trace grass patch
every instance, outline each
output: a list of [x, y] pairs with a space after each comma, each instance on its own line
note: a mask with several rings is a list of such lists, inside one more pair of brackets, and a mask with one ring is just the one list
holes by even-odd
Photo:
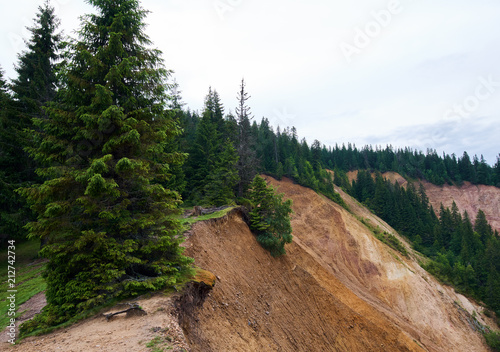
[[16, 319], [22, 312], [18, 311], [19, 306], [27, 301], [36, 294], [46, 289], [46, 284], [41, 275], [45, 267], [45, 262], [38, 260], [38, 253], [40, 246], [40, 241], [30, 241], [22, 243], [16, 243], [15, 247], [15, 262], [13, 266], [15, 267], [15, 287], [9, 288], [8, 251], [0, 253], [0, 276], [1, 280], [0, 289], [3, 294], [0, 301], [0, 329], [2, 330], [9, 324], [12, 317], [8, 315], [9, 309], [7, 298], [10, 294], [6, 290], [13, 289], [18, 290], [15, 294], [16, 298]]
[[36, 336], [46, 334], [59, 329], [69, 327], [77, 322], [90, 317], [98, 314], [102, 312], [102, 311], [115, 305], [121, 301], [120, 299], [116, 298], [105, 303], [101, 305], [85, 311], [75, 316], [71, 319], [65, 322], [58, 325], [45, 328], [34, 329], [34, 330], [27, 333], [21, 333], [17, 341], [18, 342], [23, 339], [32, 336]]
[[363, 218], [358, 217], [358, 220], [362, 223], [372, 232], [375, 237], [393, 249], [399, 252], [408, 259], [409, 255], [405, 247], [399, 239], [393, 235], [385, 231], [382, 231], [379, 226], [375, 226], [371, 224], [371, 222]]
[[216, 218], [220, 218], [224, 216], [229, 212], [235, 208], [234, 205], [233, 207], [229, 207], [219, 211], [212, 213], [199, 216], [193, 216], [185, 218], [179, 215], [179, 219], [185, 231], [189, 230], [193, 224], [200, 221], [204, 221]]
[[167, 351], [173, 349], [173, 348], [171, 344], [172, 339], [168, 336], [164, 337], [156, 336], [153, 339], [146, 344], [146, 347], [150, 349], [151, 352], [162, 352]]

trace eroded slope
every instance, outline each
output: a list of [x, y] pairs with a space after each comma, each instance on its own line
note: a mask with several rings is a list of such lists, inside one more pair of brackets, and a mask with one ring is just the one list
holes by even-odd
[[187, 328], [186, 335], [194, 351], [388, 351], [424, 351], [414, 341], [381, 313], [353, 294], [333, 275], [318, 263], [318, 259], [296, 242], [287, 247], [288, 255], [276, 260], [260, 247], [244, 222], [238, 215], [233, 214], [223, 221], [196, 224], [187, 244], [187, 253], [196, 258], [197, 264], [215, 273], [219, 280], [195, 318], [197, 324]]
[[[422, 183], [431, 204], [438, 213], [441, 205], [450, 209], [454, 200], [461, 213], [467, 211], [471, 220], [474, 220], [479, 209], [483, 210], [489, 223], [492, 227], [500, 232], [500, 188], [492, 186], [480, 185], [474, 185], [469, 182], [464, 182], [462, 186], [449, 185], [447, 184], [440, 186], [435, 185], [426, 181], [421, 180], [414, 182], [417, 188], [419, 183]], [[408, 183], [406, 179], [399, 174], [391, 171], [381, 174], [384, 178], [400, 185], [402, 187], [406, 187]], [[354, 170], [347, 173], [350, 183], [357, 178], [358, 170]]]
[[[442, 286], [420, 268], [414, 260], [405, 258], [377, 240], [369, 230], [352, 215], [337, 205], [312, 191], [286, 180], [280, 182], [268, 178], [276, 187], [294, 202], [293, 228], [294, 240], [287, 248], [288, 255], [275, 260], [260, 247], [244, 222], [235, 215], [225, 221], [197, 224], [187, 243], [187, 253], [195, 258], [198, 265], [215, 273], [220, 279], [197, 317], [198, 323], [187, 335], [194, 350], [205, 351], [419, 351], [486, 351], [481, 336], [470, 327], [465, 316], [458, 310], [455, 302], [459, 302], [471, 312], [477, 308], [463, 297]], [[392, 231], [388, 225], [380, 221], [379, 225], [388, 231]]]
[[479, 209], [483, 210], [489, 223], [492, 227], [500, 232], [500, 189], [494, 186], [476, 185], [466, 182], [460, 187], [447, 185], [437, 186], [423, 180], [423, 184], [430, 202], [436, 210], [439, 210], [441, 203], [446, 207], [450, 208], [454, 200], [461, 212], [467, 211], [471, 219], [474, 220]]
[[[196, 309], [184, 332], [193, 351], [445, 351], [487, 351], [480, 335], [471, 328], [469, 321], [474, 310], [481, 321], [480, 308], [452, 290], [439, 284], [418, 266], [413, 255], [407, 258], [378, 241], [358, 218], [393, 234], [392, 229], [353, 199], [339, 190], [356, 217], [323, 197], [286, 179], [280, 182], [268, 179], [294, 202], [293, 226], [294, 242], [286, 247], [288, 256], [275, 259], [260, 247], [239, 214], [233, 213], [221, 219], [196, 224], [186, 242], [187, 254], [195, 258], [198, 265], [213, 272], [218, 277], [216, 285], [201, 308]], [[175, 309], [168, 297], [157, 295], [149, 299], [141, 299], [139, 303], [148, 312], [147, 316], [127, 318], [121, 316], [109, 322], [100, 315], [44, 336], [29, 338], [13, 348], [4, 343], [0, 345], [0, 350], [29, 351], [151, 351], [145, 344], [158, 336], [173, 338], [174, 351], [187, 347], [177, 324]]]

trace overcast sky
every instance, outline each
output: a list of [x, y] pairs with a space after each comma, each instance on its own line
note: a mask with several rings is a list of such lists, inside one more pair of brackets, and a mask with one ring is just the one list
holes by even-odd
[[[257, 121], [266, 116], [273, 126], [295, 125], [300, 137], [305, 137], [310, 144], [315, 138], [327, 145], [351, 142], [362, 148], [365, 144], [402, 147], [408, 146], [425, 151], [428, 147], [461, 156], [463, 151], [484, 156], [489, 163], [494, 163], [500, 150], [500, 2], [496, 0], [456, 0], [436, 1], [424, 0], [358, 1], [315, 0], [142, 0], [142, 7], [150, 11], [147, 32], [157, 49], [162, 50], [167, 68], [172, 69], [182, 92], [183, 99], [192, 110], [201, 110], [210, 85], [219, 92], [227, 112], [235, 110], [237, 93], [241, 78], [245, 78], [251, 98], [249, 104]], [[22, 38], [30, 37], [24, 26], [31, 26], [38, 7], [44, 0], [11, 1], [0, 15], [0, 65], [11, 79], [16, 56], [23, 49]], [[65, 34], [70, 36], [80, 25], [79, 16], [93, 9], [82, 0], [51, 0]]]

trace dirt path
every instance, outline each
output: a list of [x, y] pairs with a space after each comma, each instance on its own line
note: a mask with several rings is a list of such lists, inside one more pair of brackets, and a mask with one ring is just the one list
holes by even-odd
[[[128, 317], [124, 314], [115, 316], [108, 321], [104, 316], [100, 315], [80, 322], [68, 328], [58, 330], [49, 334], [25, 339], [21, 343], [14, 346], [4, 342], [0, 344], [0, 351], [45, 352], [133, 352], [149, 352], [153, 350], [145, 345], [155, 339], [163, 346], [171, 346], [170, 351], [179, 352], [183, 350], [190, 351], [185, 339], [182, 330], [179, 326], [172, 299], [161, 294], [157, 294], [150, 298], [141, 298], [136, 301], [148, 315], [142, 316], [134, 316]], [[119, 311], [124, 309], [124, 305], [119, 305], [103, 313]]]

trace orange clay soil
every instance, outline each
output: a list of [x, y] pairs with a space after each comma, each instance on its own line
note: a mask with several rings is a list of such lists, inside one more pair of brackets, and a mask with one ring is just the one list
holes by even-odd
[[473, 222], [479, 209], [483, 210], [489, 223], [492, 227], [500, 232], [500, 188], [492, 186], [480, 185], [476, 185], [466, 182], [460, 187], [447, 185], [441, 186], [437, 186], [425, 181], [422, 181], [430, 202], [438, 213], [441, 203], [446, 207], [450, 208], [454, 200], [462, 214], [465, 210]]
[[[323, 197], [286, 179], [280, 182], [267, 178], [278, 190], [293, 200], [293, 243], [286, 246], [287, 255], [276, 260], [260, 247], [244, 222], [235, 213], [223, 220], [195, 224], [192, 235], [186, 243], [187, 254], [194, 257], [198, 265], [214, 273], [219, 279], [213, 290], [185, 332], [192, 351], [487, 351], [481, 336], [470, 327], [468, 320], [474, 310], [481, 321], [481, 308], [434, 280], [412, 259], [407, 259], [377, 240], [370, 231], [351, 214]], [[370, 213], [349, 196], [342, 194], [356, 214], [392, 233], [392, 229]]]

